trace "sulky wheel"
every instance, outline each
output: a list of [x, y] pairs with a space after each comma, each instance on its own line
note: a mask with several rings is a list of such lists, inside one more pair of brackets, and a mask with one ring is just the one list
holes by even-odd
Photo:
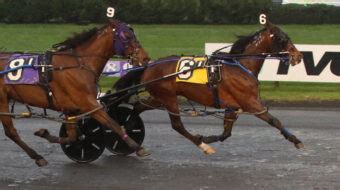
[[[78, 132], [78, 137], [77, 141], [71, 144], [67, 145], [61, 145], [63, 152], [72, 160], [79, 163], [86, 163], [91, 162], [97, 159], [103, 152], [105, 148], [106, 144], [104, 137], [105, 133], [102, 126], [94, 119], [88, 119], [83, 122], [78, 122], [78, 126], [77, 134]], [[60, 134], [59, 132], [60, 137], [66, 137], [66, 131], [65, 124], [63, 124], [60, 129]]]
[[[145, 132], [144, 124], [142, 120], [139, 116], [131, 117], [130, 116], [132, 109], [125, 107], [115, 107], [114, 109], [110, 109], [109, 114], [112, 118], [122, 126], [124, 127], [127, 133], [134, 141], [140, 145], [143, 143]], [[118, 155], [128, 155], [134, 152], [134, 150], [130, 149], [126, 143], [117, 135], [111, 131], [110, 130], [106, 130], [106, 134], [107, 144], [106, 148], [111, 152]]]

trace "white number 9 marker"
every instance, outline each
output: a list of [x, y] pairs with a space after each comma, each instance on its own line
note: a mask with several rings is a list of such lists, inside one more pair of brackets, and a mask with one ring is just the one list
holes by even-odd
[[114, 17], [115, 13], [115, 9], [112, 7], [108, 7], [107, 10], [107, 17], [112, 18]]
[[267, 16], [264, 14], [260, 14], [259, 19], [260, 24], [265, 25], [267, 22]]
[[[21, 78], [22, 74], [22, 70], [24, 69], [18, 69], [12, 72], [9, 72], [7, 75], [8, 79], [12, 81], [17, 81]], [[14, 59], [16, 60], [12, 60], [9, 64], [9, 68], [11, 69], [15, 69], [19, 67], [22, 67], [24, 65], [25, 61], [24, 59]]]

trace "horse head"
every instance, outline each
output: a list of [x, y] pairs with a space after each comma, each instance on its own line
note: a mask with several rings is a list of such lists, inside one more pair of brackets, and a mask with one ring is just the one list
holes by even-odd
[[113, 49], [114, 55], [116, 55], [130, 58], [131, 62], [132, 65], [137, 66], [143, 66], [147, 64], [150, 60], [150, 58], [147, 53], [140, 44], [132, 28], [127, 25], [127, 24], [117, 20], [110, 20], [110, 22], [108, 26], [111, 27], [111, 31], [113, 31]]
[[265, 25], [265, 27], [261, 32], [260, 34], [264, 40], [265, 41], [270, 44], [269, 47], [269, 53], [279, 53], [284, 55], [288, 55], [288, 59], [286, 59], [289, 63], [290, 64], [294, 66], [294, 65], [298, 64], [302, 61], [303, 55], [295, 46], [292, 42], [288, 35], [284, 32], [278, 27], [267, 21]]
[[119, 56], [130, 59], [130, 63], [135, 66], [142, 66], [148, 64], [150, 59], [147, 53], [140, 44], [135, 35], [132, 29], [125, 23], [118, 20], [110, 20], [109, 23], [100, 28], [95, 27], [89, 30], [84, 31], [73, 36], [60, 43], [55, 44], [52, 46], [54, 50], [58, 52], [63, 51], [72, 50], [77, 50], [77, 47], [81, 55], [86, 54], [93, 54], [97, 56], [102, 57], [108, 58], [114, 55]]

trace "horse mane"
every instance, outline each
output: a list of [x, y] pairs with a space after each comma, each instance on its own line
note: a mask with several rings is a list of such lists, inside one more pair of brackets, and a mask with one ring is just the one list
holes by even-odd
[[[238, 40], [233, 44], [231, 49], [230, 52], [232, 54], [243, 54], [246, 48], [249, 43], [253, 42], [256, 37], [265, 30], [267, 29], [265, 28], [262, 29], [253, 34], [248, 35], [244, 36], [239, 36], [237, 35]], [[272, 30], [272, 34], [274, 34], [273, 45], [273, 50], [274, 52], [278, 52], [282, 50], [287, 44], [290, 40], [290, 39], [287, 34], [283, 32], [280, 28], [276, 27], [275, 27], [270, 30]]]
[[253, 34], [248, 35], [244, 36], [240, 35], [236, 35], [236, 36], [238, 39], [232, 46], [231, 50], [230, 51], [231, 54], [242, 54], [245, 50], [248, 44], [252, 42], [254, 39], [256, 37], [263, 31], [265, 30], [265, 28]]
[[62, 42], [55, 44], [51, 47], [58, 51], [62, 51], [74, 48], [80, 45], [86, 41], [90, 38], [95, 34], [97, 33], [99, 29], [96, 27], [94, 27], [94, 28], [82, 31], [81, 33], [76, 33], [71, 37]]

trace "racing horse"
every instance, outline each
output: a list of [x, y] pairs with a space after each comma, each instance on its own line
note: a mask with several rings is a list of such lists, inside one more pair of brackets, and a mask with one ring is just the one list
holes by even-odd
[[[4, 128], [6, 136], [12, 140], [26, 152], [35, 162], [39, 166], [43, 166], [47, 164], [46, 160], [22, 140], [13, 125], [12, 119], [9, 114], [9, 99], [21, 102], [27, 105], [59, 111], [65, 114], [66, 118], [71, 118], [79, 114], [87, 113], [101, 124], [116, 133], [135, 151], [138, 156], [144, 156], [148, 154], [143, 147], [140, 146], [126, 134], [115, 121], [114, 122], [97, 101], [97, 84], [102, 71], [109, 58], [113, 56], [122, 56], [130, 59], [133, 65], [139, 65], [147, 63], [150, 59], [146, 51], [142, 48], [133, 31], [127, 24], [118, 20], [111, 20], [106, 24], [99, 28], [94, 28], [75, 35], [72, 37], [54, 46], [55, 51], [49, 52], [51, 59], [49, 67], [42, 67], [42, 69], [49, 70], [52, 76], [52, 80], [43, 85], [39, 85], [5, 84], [5, 78], [20, 78], [26, 68], [21, 70], [14, 68], [20, 64], [26, 62], [27, 53], [23, 55], [18, 53], [4, 52], [0, 53], [0, 67], [1, 71], [6, 71], [6, 69], [15, 69], [10, 72], [2, 76], [0, 80], [0, 118]], [[76, 141], [77, 136], [75, 119], [69, 119], [66, 123], [66, 137], [57, 137], [52, 135], [45, 129], [38, 130], [34, 135], [47, 139], [50, 143], [69, 144]]]
[[[137, 115], [143, 111], [157, 107], [163, 106], [168, 110], [172, 126], [175, 130], [188, 139], [201, 149], [207, 154], [211, 154], [216, 151], [208, 144], [213, 142], [222, 141], [231, 136], [232, 127], [238, 115], [238, 110], [250, 113], [263, 120], [273, 127], [277, 128], [286, 139], [294, 144], [297, 149], [304, 148], [303, 143], [283, 126], [279, 120], [270, 114], [260, 101], [258, 96], [259, 92], [259, 85], [257, 77], [266, 56], [280, 52], [285, 52], [288, 61], [291, 65], [295, 65], [301, 62], [303, 56], [296, 48], [288, 36], [278, 27], [267, 21], [264, 28], [252, 35], [242, 37], [234, 43], [231, 49], [232, 54], [239, 54], [258, 55], [253, 59], [239, 59], [240, 63], [245, 66], [231, 64], [222, 64], [221, 71], [221, 80], [217, 85], [217, 90], [220, 104], [216, 105], [215, 96], [213, 90], [207, 85], [176, 82], [176, 77], [156, 81], [158, 82], [147, 83], [145, 89], [150, 93], [151, 97], [141, 103], [137, 103], [135, 107], [135, 114]], [[181, 121], [177, 95], [183, 96], [202, 105], [218, 108], [223, 108], [234, 111], [225, 113], [224, 122], [224, 132], [220, 135], [209, 136], [193, 135], [186, 130]], [[127, 75], [121, 78], [114, 86], [117, 90], [125, 88], [133, 83], [140, 82], [142, 83], [155, 80], [176, 72], [176, 66], [181, 57], [176, 56], [172, 56], [158, 60], [150, 66], [146, 66], [145, 71], [138, 71]], [[224, 61], [223, 56], [218, 54], [211, 61]]]

